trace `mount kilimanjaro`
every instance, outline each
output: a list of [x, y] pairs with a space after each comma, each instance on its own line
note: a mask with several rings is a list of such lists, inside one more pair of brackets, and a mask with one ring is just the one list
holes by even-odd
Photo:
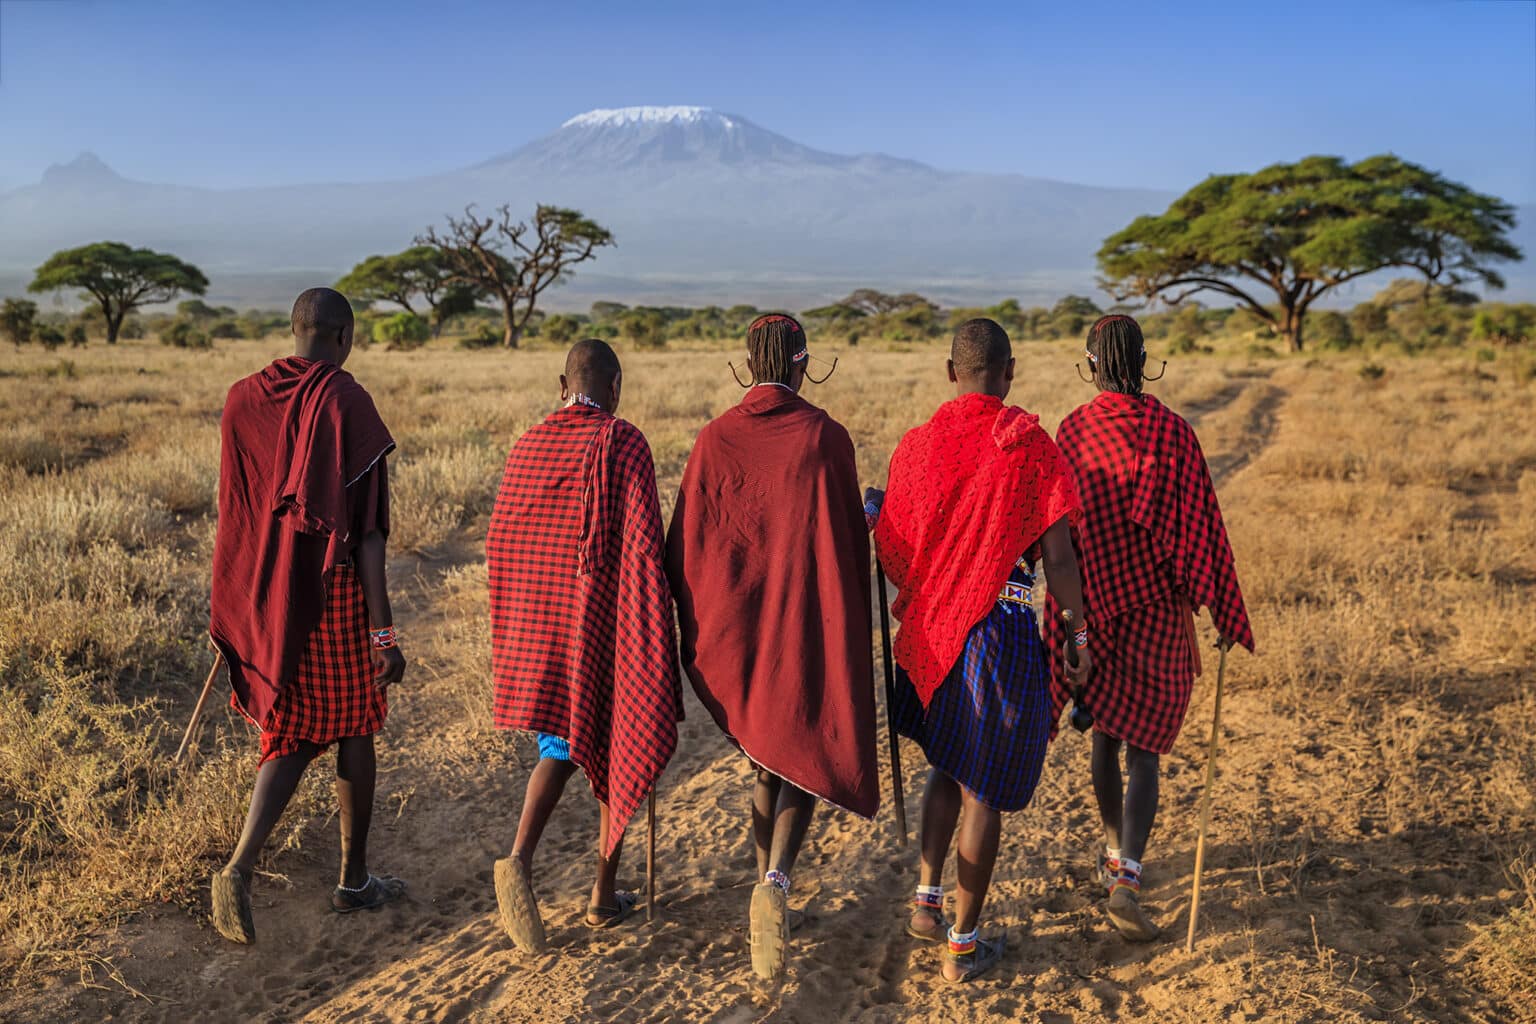
[[550, 296], [549, 306], [583, 306], [598, 296], [628, 301], [749, 302], [801, 306], [828, 300], [859, 286], [914, 290], [948, 301], [991, 300], [1008, 294], [1036, 302], [1094, 290], [1094, 255], [1102, 239], [1140, 214], [1160, 212], [1175, 196], [1154, 190], [1100, 188], [1020, 176], [951, 171], [878, 154], [840, 155], [807, 147], [736, 116], [701, 107], [634, 107], [581, 113], [544, 138], [459, 171], [395, 181], [218, 190], [126, 180], [90, 153], [48, 169], [39, 183], [0, 193], [0, 292], [18, 292], [33, 268], [55, 250], [106, 238], [173, 252], [209, 273], [211, 302], [284, 306], [296, 287], [334, 279], [368, 254], [402, 250], [418, 232], [473, 203], [485, 208], [508, 202], [516, 215], [528, 215], [538, 202], [576, 207], [613, 231], [618, 244]]

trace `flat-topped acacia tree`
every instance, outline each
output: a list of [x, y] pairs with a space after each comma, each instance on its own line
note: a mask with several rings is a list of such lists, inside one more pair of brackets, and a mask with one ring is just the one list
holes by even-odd
[[1104, 242], [1098, 254], [1102, 287], [1119, 300], [1161, 298], [1171, 305], [1202, 291], [1227, 296], [1282, 334], [1292, 352], [1302, 350], [1305, 313], [1322, 294], [1353, 279], [1391, 268], [1415, 269], [1429, 282], [1453, 286], [1474, 282], [1501, 289], [1504, 280], [1489, 264], [1522, 259], [1522, 253], [1506, 236], [1515, 223], [1513, 206], [1394, 156], [1383, 154], [1350, 165], [1337, 157], [1315, 156], [1248, 174], [1213, 175], [1187, 192], [1160, 215], [1140, 217]]
[[204, 295], [209, 281], [197, 267], [172, 255], [143, 248], [133, 248], [121, 242], [101, 242], [57, 252], [38, 268], [28, 290], [37, 293], [77, 287], [99, 305], [105, 324], [105, 336], [108, 344], [115, 344], [124, 320], [132, 311], [145, 305], [169, 302], [179, 294]]
[[480, 217], [470, 205], [462, 218], [449, 217], [442, 233], [431, 227], [414, 244], [435, 246], [440, 252], [452, 283], [499, 298], [504, 311], [504, 345], [515, 349], [534, 314], [539, 295], [549, 287], [569, 278], [573, 266], [593, 258], [598, 248], [615, 244], [611, 233], [576, 210], [540, 204], [531, 223], [513, 220], [508, 205], [499, 206], [493, 215]]

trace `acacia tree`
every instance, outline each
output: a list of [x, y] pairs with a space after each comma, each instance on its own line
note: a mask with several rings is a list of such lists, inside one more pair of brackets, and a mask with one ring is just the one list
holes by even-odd
[[593, 258], [598, 248], [615, 244], [610, 232], [576, 210], [540, 204], [531, 223], [513, 220], [508, 205], [503, 204], [491, 216], [479, 217], [472, 206], [466, 207], [463, 218], [448, 217], [443, 234], [432, 228], [414, 241], [437, 248], [448, 268], [451, 283], [497, 297], [503, 306], [504, 325], [503, 344], [515, 349], [536, 310], [537, 299], [547, 288], [570, 278], [573, 266]]
[[37, 293], [77, 287], [99, 305], [104, 320], [107, 344], [115, 344], [124, 319], [134, 310], [145, 305], [169, 302], [183, 292], [202, 296], [209, 282], [198, 268], [171, 255], [144, 248], [135, 249], [121, 242], [101, 242], [57, 252], [38, 268], [28, 290]]
[[1453, 285], [1476, 281], [1500, 289], [1504, 279], [1487, 264], [1523, 258], [1505, 235], [1516, 223], [1511, 205], [1387, 154], [1348, 164], [1336, 157], [1313, 156], [1293, 164], [1278, 164], [1252, 174], [1213, 175], [1178, 199], [1160, 216], [1142, 216], [1105, 241], [1098, 254], [1102, 287], [1119, 299], [1162, 297], [1171, 306], [1202, 290], [1228, 296], [1283, 335], [1292, 351], [1302, 350], [1304, 315], [1317, 298], [1343, 283], [1389, 268], [1415, 269], [1429, 282]]
[[454, 283], [452, 269], [437, 246], [415, 245], [397, 254], [369, 256], [336, 282], [335, 288], [350, 297], [368, 302], [385, 301], [394, 303], [408, 313], [418, 314], [414, 301], [422, 302], [428, 307], [435, 334], [439, 334], [448, 320], [473, 309], [478, 293], [473, 289]]

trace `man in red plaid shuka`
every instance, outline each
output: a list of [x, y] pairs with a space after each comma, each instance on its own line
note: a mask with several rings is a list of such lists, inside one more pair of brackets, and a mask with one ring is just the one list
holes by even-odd
[[[1094, 672], [1076, 694], [1058, 671], [1052, 685], [1056, 718], [1070, 698], [1089, 710], [1094, 720], [1092, 776], [1107, 843], [1096, 870], [1109, 887], [1108, 916], [1127, 939], [1149, 941], [1159, 933], [1138, 902], [1143, 856], [1157, 810], [1160, 755], [1170, 751], [1182, 725], [1200, 663], [1193, 617], [1201, 606], [1209, 608], [1223, 645], [1239, 644], [1252, 651], [1254, 642], [1214, 488], [1198, 440], [1187, 422], [1141, 390], [1146, 350], [1139, 325], [1130, 316], [1105, 316], [1087, 334], [1087, 359], [1100, 395], [1068, 415], [1058, 431], [1057, 444], [1073, 468], [1084, 513], [1075, 537], [1083, 566]], [[1053, 613], [1047, 621], [1057, 639], [1063, 632]], [[1129, 778], [1122, 793], [1121, 746]]]
[[210, 634], [229, 669], [233, 705], [262, 731], [259, 769], [244, 829], [230, 862], [212, 878], [213, 922], [222, 935], [241, 944], [255, 941], [249, 889], [257, 857], [312, 759], [334, 742], [342, 845], [340, 881], [331, 896], [332, 909], [342, 913], [378, 906], [403, 894], [402, 881], [368, 873], [366, 850], [376, 777], [373, 737], [386, 716], [385, 687], [401, 678], [406, 664], [396, 643], [385, 577], [385, 541], [388, 531], [388, 487], [385, 457], [395, 446], [367, 393], [341, 366], [352, 350], [353, 315], [345, 297], [322, 287], [301, 293], [291, 312], [297, 352], [234, 384], [223, 409], [218, 521], [212, 573]]
[[638, 898], [615, 887], [623, 831], [674, 754], [682, 711], [671, 593], [665, 573], [662, 525], [652, 455], [642, 432], [614, 415], [620, 396], [622, 368], [608, 344], [589, 338], [571, 348], [560, 383], [563, 406], [518, 439], [508, 457], [487, 537], [495, 689], [494, 717], [497, 728], [538, 733], [540, 760], [531, 774], [511, 855], [494, 863], [495, 886], [502, 924], [518, 948], [536, 953], [546, 947], [545, 929], [530, 884], [535, 849], [566, 784], [579, 765], [601, 807], [597, 873], [585, 920], [591, 928], [609, 928], [630, 917]]

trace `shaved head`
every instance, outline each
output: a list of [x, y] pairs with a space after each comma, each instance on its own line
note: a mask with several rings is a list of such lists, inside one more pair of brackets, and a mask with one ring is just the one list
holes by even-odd
[[604, 340], [589, 338], [577, 342], [569, 351], [565, 365], [565, 378], [571, 389], [594, 397], [611, 386], [621, 371], [619, 360], [612, 348]]
[[335, 337], [353, 325], [354, 317], [350, 302], [340, 293], [331, 288], [317, 287], [302, 292], [295, 301], [291, 314], [291, 324], [294, 335], [302, 341], [320, 337]]
[[592, 337], [577, 342], [568, 352], [564, 373], [560, 375], [561, 399], [569, 404], [578, 400], [575, 396], [583, 396], [611, 414], [615, 413], [619, 403], [622, 373], [617, 355], [606, 342]]
[[952, 340], [951, 359], [956, 376], [970, 378], [1000, 376], [1013, 356], [1009, 337], [1002, 327], [991, 319], [975, 318], [962, 323], [956, 331]]

